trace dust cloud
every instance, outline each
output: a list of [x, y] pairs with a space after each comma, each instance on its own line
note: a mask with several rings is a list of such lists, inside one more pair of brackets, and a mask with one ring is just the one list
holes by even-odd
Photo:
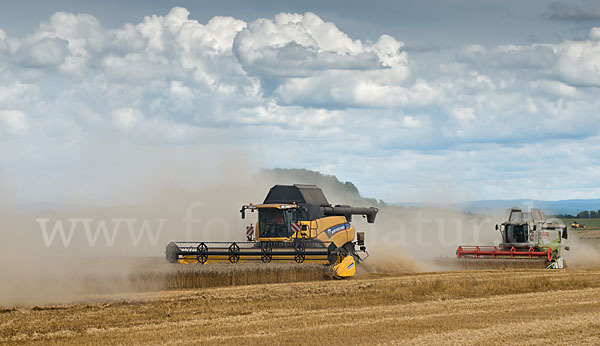
[[[380, 209], [375, 224], [369, 224], [359, 216], [354, 217], [353, 224], [359, 232], [365, 232], [369, 258], [359, 266], [360, 273], [374, 274], [394, 274], [451, 269], [457, 245], [492, 245], [501, 242], [494, 225], [505, 220], [504, 212], [487, 216], [469, 214], [447, 207], [407, 207], [379, 204], [377, 200], [364, 198], [341, 187], [338, 181], [317, 175], [292, 174], [283, 170], [261, 172], [242, 150], [226, 148], [203, 155], [193, 152], [174, 154], [167, 150], [147, 151], [137, 148], [120, 148], [121, 161], [134, 156], [133, 162], [102, 175], [92, 175], [82, 183], [74, 182], [74, 193], [59, 196], [40, 206], [18, 206], [8, 180], [0, 176], [0, 306], [26, 305], [76, 301], [93, 294], [137, 290], [129, 278], [153, 271], [151, 263], [164, 263], [164, 246], [171, 241], [239, 241], [245, 239], [244, 227], [256, 221], [256, 214], [248, 213], [245, 221], [240, 218], [240, 206], [249, 203], [261, 203], [272, 185], [300, 183], [320, 185], [330, 203], [357, 206], [374, 206]], [[600, 258], [595, 248], [571, 238], [571, 251], [565, 254], [568, 264], [581, 267], [598, 265]], [[88, 168], [92, 171], [99, 168], [90, 160]], [[95, 198], [100, 189], [103, 197], [99, 203]], [[90, 186], [90, 194], [80, 193]], [[155, 287], [164, 287], [163, 283], [157, 282]]]
[[563, 257], [567, 266], [575, 268], [583, 268], [587, 269], [600, 267], [600, 237], [596, 238], [592, 241], [581, 239], [571, 234], [569, 238], [566, 242], [567, 246], [571, 249], [568, 251], [563, 250]]
[[[239, 206], [253, 201], [248, 198], [264, 197], [264, 187], [252, 182], [256, 170], [243, 153], [232, 149], [212, 150], [209, 155], [191, 154], [186, 159], [177, 160], [178, 154], [163, 149], [151, 150], [132, 147], [115, 149], [113, 161], [124, 162], [122, 166], [111, 165], [105, 176], [99, 176], [93, 171], [104, 170], [104, 164], [85, 160], [90, 177], [82, 177], [72, 182], [72, 191], [66, 191], [58, 196], [49, 196], [44, 204], [18, 205], [15, 201], [16, 191], [9, 191], [10, 180], [0, 174], [0, 287], [0, 306], [25, 305], [72, 301], [93, 293], [132, 290], [127, 279], [140, 272], [150, 270], [147, 264], [159, 258], [162, 264], [166, 244], [171, 241], [202, 240], [223, 241], [244, 240], [244, 227], [248, 222], [240, 219]], [[89, 194], [80, 193], [89, 187]]]
[[[379, 211], [375, 224], [369, 224], [359, 216], [353, 216], [353, 224], [358, 232], [365, 232], [367, 249], [370, 255], [359, 267], [363, 273], [411, 273], [419, 271], [429, 271], [454, 269], [456, 248], [460, 245], [484, 245], [497, 244], [501, 241], [499, 234], [495, 229], [495, 224], [502, 222], [506, 216], [504, 211], [487, 216], [464, 213], [460, 210], [442, 206], [425, 207], [421, 206], [407, 207], [386, 205], [372, 198], [364, 198], [349, 189], [334, 178], [298, 171], [275, 170], [267, 173], [270, 182], [288, 184], [299, 183], [316, 184], [322, 188], [330, 204], [342, 204], [360, 207], [378, 207]], [[443, 201], [450, 204], [454, 198], [447, 185], [443, 185], [438, 191], [438, 196], [445, 196]], [[426, 193], [435, 194], [430, 188]]]
[[[82, 171], [70, 184], [65, 183], [66, 177], [55, 182], [65, 189], [61, 194], [47, 197], [43, 204], [19, 205], [14, 198], [18, 191], [9, 191], [10, 180], [0, 175], [0, 278], [0, 306], [25, 305], [75, 301], [92, 294], [136, 290], [129, 282], [129, 278], [153, 270], [147, 263], [164, 263], [165, 246], [171, 241], [245, 241], [245, 227], [256, 221], [256, 214], [248, 213], [245, 221], [240, 218], [240, 206], [249, 203], [261, 203], [273, 184], [312, 183], [284, 175], [261, 173], [244, 151], [237, 148], [210, 149], [209, 155], [202, 151], [174, 152], [161, 148], [153, 150], [119, 143], [109, 149], [96, 149], [81, 161]], [[336, 196], [336, 185], [322, 186], [333, 203], [342, 203]]]
[[495, 244], [499, 242], [499, 238], [494, 226], [500, 218], [494, 217], [466, 214], [459, 210], [439, 207], [416, 207], [406, 208], [390, 206], [380, 208], [380, 212], [371, 232], [366, 232], [368, 248], [377, 255], [373, 262], [381, 262], [380, 268], [389, 268], [388, 270], [412, 272], [417, 270], [424, 271], [433, 271], [454, 269], [455, 257], [455, 251], [459, 245], [480, 245]]

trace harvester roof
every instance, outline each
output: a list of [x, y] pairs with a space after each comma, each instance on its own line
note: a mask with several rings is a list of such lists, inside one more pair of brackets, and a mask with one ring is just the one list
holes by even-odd
[[345, 216], [348, 221], [351, 221], [352, 215], [364, 215], [367, 219], [367, 223], [374, 223], [378, 209], [373, 207], [363, 208], [359, 208], [342, 205], [331, 206], [322, 191], [318, 186], [314, 185], [295, 184], [293, 185], [276, 185], [271, 188], [263, 203], [263, 206], [268, 205], [276, 206], [282, 204], [295, 204], [300, 207], [299, 220], [313, 220], [328, 216]]
[[276, 185], [271, 188], [263, 203], [264, 204], [289, 204], [293, 203], [300, 204], [307, 204], [319, 206], [330, 206], [330, 205], [320, 188], [315, 185], [307, 185], [295, 184], [293, 185]]
[[544, 215], [540, 209], [536, 209], [532, 208], [530, 212], [523, 211], [519, 208], [511, 208], [509, 215], [509, 220], [503, 224], [520, 224], [532, 222], [536, 222], [544, 223], [545, 219]]

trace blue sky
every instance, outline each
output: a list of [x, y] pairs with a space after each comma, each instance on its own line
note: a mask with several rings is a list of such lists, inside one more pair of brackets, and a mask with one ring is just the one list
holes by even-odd
[[201, 187], [206, 182], [245, 176], [263, 167], [307, 168], [321, 171], [355, 183], [365, 195], [393, 202], [451, 201], [529, 198], [550, 200], [600, 197], [600, 4], [590, 1], [432, 1], [414, 2], [304, 1], [215, 2], [113, 1], [25, 1], [0, 5], [0, 195], [10, 203], [104, 203], [118, 199], [134, 202], [141, 200], [139, 191], [154, 186], [175, 185], [187, 188]]

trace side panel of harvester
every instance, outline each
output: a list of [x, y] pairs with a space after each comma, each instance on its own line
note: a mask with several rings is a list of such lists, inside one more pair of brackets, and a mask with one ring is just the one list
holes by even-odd
[[313, 234], [315, 238], [325, 242], [333, 242], [338, 248], [349, 242], [353, 241], [355, 238], [355, 228], [342, 216], [330, 216], [311, 222], [315, 226]]

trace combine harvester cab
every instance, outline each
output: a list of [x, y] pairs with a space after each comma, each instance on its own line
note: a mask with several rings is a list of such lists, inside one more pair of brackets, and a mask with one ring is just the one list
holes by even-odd
[[564, 263], [561, 251], [570, 249], [563, 245], [563, 240], [568, 238], [567, 227], [563, 224], [554, 224], [546, 221], [543, 212], [538, 209], [531, 209], [531, 212], [525, 212], [518, 208], [511, 208], [508, 221], [496, 226], [496, 230], [500, 231], [502, 238], [502, 243], [497, 246], [459, 246], [456, 252], [457, 258], [461, 260], [462, 264], [467, 264], [476, 267], [494, 267], [498, 264], [513, 267], [543, 267], [547, 269], [564, 269]]
[[251, 225], [246, 228], [247, 241], [235, 242], [172, 242], [167, 245], [166, 252], [167, 261], [171, 263], [236, 263], [254, 261], [265, 263], [276, 262], [309, 263], [318, 263], [332, 266], [337, 277], [346, 277], [355, 275], [357, 264], [368, 257], [363, 232], [356, 232], [354, 227], [350, 224], [353, 215], [363, 215], [369, 224], [374, 222], [379, 209], [373, 207], [359, 208], [338, 205], [331, 206], [320, 188], [314, 185], [297, 185], [277, 185], [273, 186], [262, 204], [255, 205], [251, 204], [245, 205], [240, 209], [242, 220], [246, 217], [247, 211], [259, 213], [256, 229]]

